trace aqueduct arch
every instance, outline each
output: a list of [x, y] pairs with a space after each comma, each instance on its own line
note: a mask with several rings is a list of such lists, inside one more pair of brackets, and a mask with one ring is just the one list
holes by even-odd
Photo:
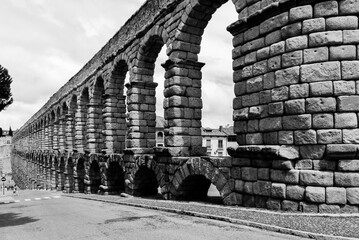
[[[22, 156], [32, 156], [25, 153], [35, 152], [31, 165], [33, 182], [40, 186], [45, 178], [43, 159], [50, 154], [62, 159], [72, 158], [76, 167], [74, 173], [75, 191], [84, 191], [84, 185], [89, 179], [88, 171], [95, 162], [91, 159], [112, 159], [122, 167], [127, 191], [133, 194], [139, 185], [139, 179], [156, 179], [165, 197], [171, 199], [188, 190], [194, 181], [205, 187], [209, 180], [216, 185], [226, 204], [262, 207], [285, 210], [323, 212], [359, 212], [359, 171], [357, 167], [358, 147], [359, 57], [357, 53], [359, 42], [359, 0], [252, 1], [232, 0], [239, 18], [226, 29], [233, 35], [233, 118], [238, 148], [229, 150], [231, 158], [209, 158], [205, 156], [200, 134], [202, 113], [201, 84], [201, 69], [204, 64], [198, 61], [203, 33], [212, 15], [227, 0], [148, 0], [89, 62], [56, 93], [49, 100], [14, 136], [15, 148], [14, 161], [22, 167], [30, 164], [20, 164]], [[165, 132], [166, 148], [154, 148], [155, 104], [155, 89], [157, 85], [153, 80], [154, 63], [162, 46], [166, 46], [167, 61], [162, 65], [165, 69], [165, 117], [168, 127]], [[127, 71], [130, 76], [126, 97], [123, 87]], [[98, 160], [92, 169], [100, 169], [106, 161]], [[61, 115], [65, 115], [66, 122], [65, 131], [61, 130]], [[100, 188], [107, 189], [106, 180], [102, 176]], [[151, 158], [151, 168], [142, 165]], [[193, 166], [193, 174], [185, 171], [189, 166]], [[18, 176], [19, 182], [30, 181]], [[61, 104], [66, 102], [67, 110]], [[61, 139], [66, 139], [64, 146]]]

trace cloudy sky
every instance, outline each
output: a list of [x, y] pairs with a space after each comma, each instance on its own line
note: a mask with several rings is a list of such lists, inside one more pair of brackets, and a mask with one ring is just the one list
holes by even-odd
[[[11, 126], [13, 130], [20, 128], [33, 114], [43, 106], [50, 97], [88, 62], [92, 57], [117, 31], [125, 22], [142, 4], [144, 0], [45, 0], [2, 0], [0, 10], [0, 65], [7, 68], [13, 79], [12, 88], [14, 103], [0, 113], [0, 127], [7, 130]], [[202, 126], [216, 128], [220, 125], [232, 124], [232, 100], [234, 96], [233, 89], [231, 64], [231, 34], [225, 30], [228, 25], [237, 20], [233, 4], [229, 1], [216, 12], [205, 31], [198, 60], [207, 64], [203, 67], [202, 92], [204, 104]], [[157, 58], [154, 80], [159, 83], [157, 90], [157, 114], [164, 116], [162, 107], [164, 71], [160, 64], [166, 61], [165, 47]]]

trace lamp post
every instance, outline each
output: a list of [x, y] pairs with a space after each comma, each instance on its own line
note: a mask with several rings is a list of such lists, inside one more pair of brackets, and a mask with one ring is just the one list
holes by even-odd
[[5, 195], [5, 180], [6, 182], [5, 174], [2, 174], [2, 178], [1, 179], [3, 183], [3, 195]]

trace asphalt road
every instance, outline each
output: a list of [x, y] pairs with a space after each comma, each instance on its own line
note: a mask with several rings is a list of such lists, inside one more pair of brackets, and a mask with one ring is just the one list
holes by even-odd
[[297, 237], [275, 233], [218, 221], [210, 220], [164, 212], [81, 199], [61, 197], [61, 193], [41, 191], [20, 191], [18, 196], [13, 196], [17, 202], [13, 203], [0, 205], [0, 240], [41, 240], [74, 239], [79, 240], [84, 239], [88, 240], [111, 239], [148, 240], [157, 239], [175, 240], [183, 239], [187, 240], [210, 239], [226, 240], [243, 239], [249, 240], [254, 239], [302, 239]]

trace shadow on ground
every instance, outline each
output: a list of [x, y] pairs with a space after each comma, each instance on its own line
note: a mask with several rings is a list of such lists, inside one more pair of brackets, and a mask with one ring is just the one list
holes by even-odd
[[9, 213], [1, 214], [0, 212], [0, 228], [5, 227], [22, 225], [34, 222], [39, 220], [34, 218], [28, 217], [22, 217], [20, 213]]

